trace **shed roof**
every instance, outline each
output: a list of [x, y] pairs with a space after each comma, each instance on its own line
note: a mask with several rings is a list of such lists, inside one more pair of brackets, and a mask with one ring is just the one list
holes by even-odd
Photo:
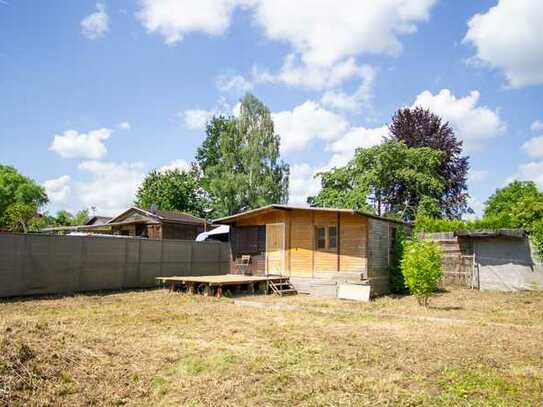
[[132, 211], [138, 212], [146, 216], [154, 219], [159, 222], [170, 222], [188, 224], [201, 224], [205, 223], [205, 220], [189, 214], [181, 212], [160, 210], [152, 209], [144, 209], [136, 207], [131, 207], [116, 216], [109, 221], [108, 224], [111, 224], [116, 222], [126, 214]]
[[458, 237], [475, 238], [502, 238], [521, 239], [525, 238], [528, 234], [527, 230], [521, 229], [486, 229], [482, 230], [459, 230], [454, 232], [454, 235]]
[[320, 211], [336, 212], [354, 214], [400, 224], [409, 225], [409, 223], [397, 220], [379, 216], [358, 210], [342, 208], [309, 207], [278, 204], [272, 204], [265, 206], [250, 210], [233, 215], [213, 220], [213, 223], [224, 223], [226, 224], [233, 223], [239, 219], [244, 217], [264, 213], [273, 210], [284, 210], [288, 211], [293, 210]]
[[100, 225], [104, 224], [108, 222], [112, 219], [111, 217], [94, 215], [95, 216], [90, 217], [85, 223], [85, 225]]

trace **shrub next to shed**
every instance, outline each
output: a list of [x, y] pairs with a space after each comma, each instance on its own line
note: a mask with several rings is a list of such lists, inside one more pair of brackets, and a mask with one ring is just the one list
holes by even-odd
[[437, 290], [438, 284], [442, 277], [441, 264], [441, 249], [435, 242], [418, 240], [405, 241], [404, 250], [401, 267], [405, 282], [411, 294], [415, 295], [420, 305], [428, 306], [429, 299], [433, 292]]

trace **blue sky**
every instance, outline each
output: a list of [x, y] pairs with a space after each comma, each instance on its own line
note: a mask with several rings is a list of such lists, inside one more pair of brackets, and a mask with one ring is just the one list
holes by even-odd
[[150, 0], [127, 2], [0, 0], [0, 163], [13, 165], [26, 175], [45, 185], [51, 199], [50, 210], [94, 207], [99, 214], [113, 214], [131, 204], [142, 177], [152, 168], [187, 166], [204, 136], [203, 123], [214, 113], [235, 113], [237, 102], [245, 91], [251, 91], [269, 107], [282, 140], [282, 155], [291, 165], [291, 203], [301, 203], [318, 189], [318, 181], [311, 178], [316, 171], [347, 162], [356, 148], [380, 143], [390, 118], [397, 108], [419, 104], [430, 108], [452, 123], [470, 155], [472, 207], [479, 211], [487, 196], [513, 178], [533, 179], [543, 188], [543, 34], [543, 3], [539, 0], [385, 0], [319, 0]]

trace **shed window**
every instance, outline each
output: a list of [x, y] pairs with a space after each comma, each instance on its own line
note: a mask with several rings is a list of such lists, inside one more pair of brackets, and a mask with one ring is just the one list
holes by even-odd
[[328, 248], [337, 248], [337, 228], [334, 226], [330, 226], [332, 227], [328, 227]]
[[337, 226], [319, 226], [315, 228], [316, 238], [315, 237], [316, 243], [316, 249], [337, 249]]
[[317, 247], [318, 249], [322, 249], [326, 248], [326, 228], [324, 227], [318, 227], [317, 230]]

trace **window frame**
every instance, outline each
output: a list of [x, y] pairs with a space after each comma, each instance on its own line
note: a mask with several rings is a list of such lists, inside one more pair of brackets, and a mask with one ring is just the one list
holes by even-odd
[[[314, 237], [315, 241], [314, 246], [315, 250], [320, 251], [329, 251], [334, 252], [338, 250], [339, 244], [339, 230], [337, 224], [315, 224], [314, 227]], [[335, 229], [335, 245], [332, 247], [330, 244], [331, 239], [330, 238], [330, 229]], [[322, 238], [320, 236], [320, 230], [324, 229], [324, 239]], [[324, 240], [324, 247], [319, 247], [319, 243]]]

